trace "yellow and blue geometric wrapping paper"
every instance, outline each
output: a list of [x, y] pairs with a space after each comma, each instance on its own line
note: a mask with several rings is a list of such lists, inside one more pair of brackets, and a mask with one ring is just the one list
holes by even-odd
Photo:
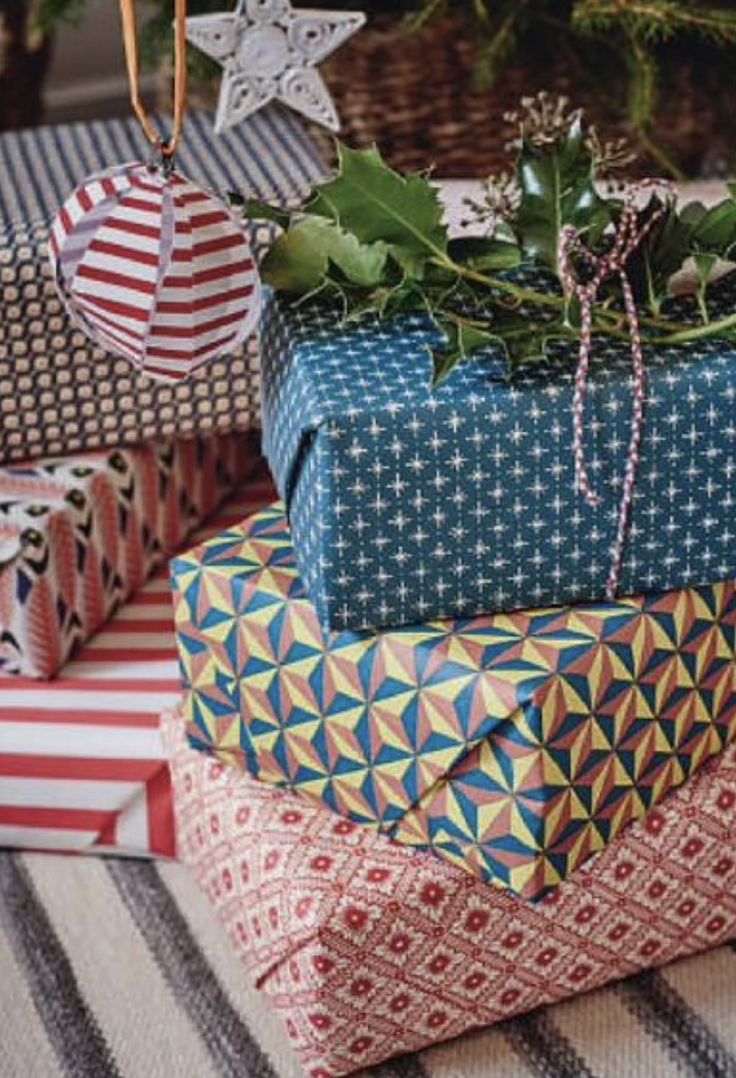
[[559, 608], [425, 624], [380, 632], [324, 632], [299, 578], [283, 508], [277, 504], [172, 562], [178, 647], [186, 695], [185, 712], [190, 743], [268, 782], [317, 798], [352, 820], [376, 826], [398, 842], [434, 851], [489, 881], [531, 900], [540, 897], [677, 786], [736, 735], [736, 585], [732, 582], [592, 606]]

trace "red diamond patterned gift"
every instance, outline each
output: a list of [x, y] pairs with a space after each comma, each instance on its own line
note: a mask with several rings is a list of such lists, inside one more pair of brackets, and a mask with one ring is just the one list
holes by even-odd
[[525, 904], [426, 854], [399, 847], [376, 832], [335, 817], [323, 806], [259, 783], [186, 746], [179, 716], [167, 717], [174, 756], [172, 764], [180, 854], [216, 908], [245, 967], [285, 1020], [289, 1038], [311, 1078], [341, 1075], [598, 986], [736, 937], [736, 747], [729, 748], [643, 820], [639, 821], [539, 905]]

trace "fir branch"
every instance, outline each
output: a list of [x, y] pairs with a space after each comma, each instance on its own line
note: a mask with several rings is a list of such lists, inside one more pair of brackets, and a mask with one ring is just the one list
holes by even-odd
[[655, 111], [658, 93], [658, 67], [653, 55], [639, 36], [635, 34], [627, 34], [627, 41], [631, 77], [629, 92], [629, 119], [634, 130], [640, 132], [649, 126]]
[[736, 43], [736, 11], [722, 7], [703, 8], [691, 0], [578, 0], [572, 15], [573, 25], [583, 32], [603, 33], [619, 27], [629, 35], [652, 43], [665, 41], [680, 33], [695, 33], [706, 39], [723, 45]]
[[487, 26], [488, 38], [479, 45], [477, 52], [476, 84], [480, 87], [485, 88], [490, 87], [495, 80], [501, 68], [515, 51], [518, 44], [518, 36], [517, 32], [519, 25], [525, 18], [530, 0], [511, 0], [499, 13], [495, 21], [488, 20]]

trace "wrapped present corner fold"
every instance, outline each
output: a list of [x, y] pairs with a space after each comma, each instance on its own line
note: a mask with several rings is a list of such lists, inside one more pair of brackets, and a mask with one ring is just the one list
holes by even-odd
[[[167, 569], [160, 564], [155, 573], [63, 667], [50, 682], [10, 676], [0, 680], [0, 847], [66, 852], [172, 858], [176, 855], [169, 753], [161, 737], [161, 713], [178, 705], [180, 693]], [[262, 471], [254, 474], [250, 483], [233, 494], [196, 536], [202, 541], [260, 506], [269, 494]], [[191, 471], [189, 495], [194, 498], [201, 479]], [[151, 482], [151, 496], [155, 501], [157, 482]], [[175, 517], [171, 527], [180, 527]]]
[[325, 632], [299, 576], [283, 507], [275, 505], [172, 562], [177, 641], [185, 689], [185, 714], [190, 744], [267, 782], [312, 796], [351, 820], [376, 827], [398, 842], [436, 852], [495, 885], [534, 900], [553, 888], [718, 752], [736, 733], [736, 585], [732, 582], [611, 603], [432, 622], [382, 632]]
[[83, 454], [0, 468], [0, 673], [52, 678], [80, 644], [87, 640], [139, 588], [156, 566], [181, 547], [186, 537], [216, 509], [222, 500], [254, 471], [259, 461], [252, 434], [233, 433], [205, 438], [171, 439], [152, 445]]

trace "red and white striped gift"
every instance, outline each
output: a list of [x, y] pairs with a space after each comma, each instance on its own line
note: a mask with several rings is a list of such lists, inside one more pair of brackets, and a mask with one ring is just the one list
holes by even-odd
[[54, 221], [50, 232], [50, 256], [59, 291], [70, 315], [97, 344], [128, 359], [154, 378], [179, 379], [209, 360], [238, 347], [255, 327], [259, 302], [259, 275], [242, 225], [223, 202], [176, 173], [134, 162], [88, 177], [65, 201]]
[[[65, 667], [54, 682], [41, 683], [28, 679], [5, 680], [0, 686], [0, 846], [63, 851], [169, 857], [175, 856], [172, 799], [167, 758], [159, 730], [161, 712], [179, 699], [180, 683], [174, 643], [172, 610], [167, 571], [163, 567]], [[263, 505], [273, 496], [263, 469], [251, 484], [240, 490], [197, 536], [197, 542], [230, 526]]]

